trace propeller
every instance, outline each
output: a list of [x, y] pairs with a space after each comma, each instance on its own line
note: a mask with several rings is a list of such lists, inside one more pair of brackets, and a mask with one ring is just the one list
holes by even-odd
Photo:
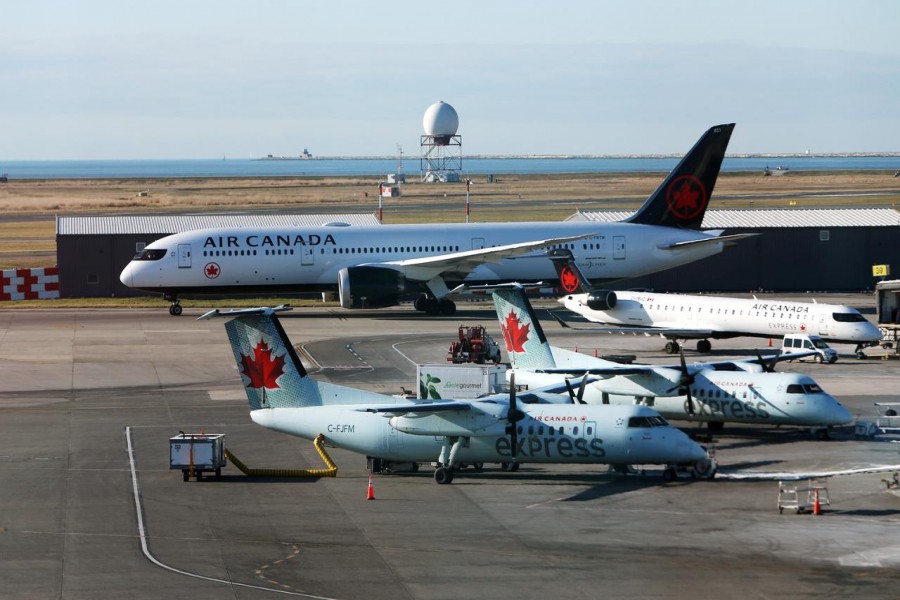
[[775, 372], [775, 367], [781, 354], [780, 350], [772, 356], [771, 361], [766, 361], [762, 356], [757, 348], [756, 352], [760, 365], [765, 373], [771, 373]]
[[576, 393], [571, 384], [570, 379], [564, 379], [565, 384], [573, 404], [586, 404], [583, 398], [588, 378], [586, 372], [582, 379], [577, 392]]
[[513, 463], [517, 459], [518, 445], [518, 436], [516, 423], [522, 419], [526, 414], [517, 408], [515, 380], [515, 372], [513, 371], [510, 376], [510, 381], [509, 385], [510, 389], [509, 405], [507, 415], [506, 433], [510, 436], [511, 451]]
[[692, 416], [695, 414], [694, 402], [691, 393], [691, 387], [695, 380], [695, 376], [689, 373], [684, 356], [682, 348], [679, 348], [680, 356], [681, 375], [677, 384], [669, 388], [668, 392], [683, 388], [685, 389], [687, 399], [686, 404], [688, 414]]

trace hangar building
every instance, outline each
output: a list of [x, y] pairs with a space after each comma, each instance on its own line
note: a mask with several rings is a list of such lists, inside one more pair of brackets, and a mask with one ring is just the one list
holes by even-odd
[[[672, 292], [717, 291], [725, 292], [759, 290], [779, 292], [817, 291], [858, 291], [874, 288], [872, 265], [891, 265], [900, 270], [900, 212], [890, 208], [826, 208], [822, 209], [709, 209], [703, 223], [705, 230], [724, 230], [725, 234], [758, 233], [757, 237], [741, 241], [721, 254], [674, 269], [616, 283], [617, 288], [646, 288]], [[246, 226], [313, 226], [339, 222], [354, 224], [378, 225], [379, 220], [371, 214], [292, 215], [231, 215], [61, 217], [57, 219], [57, 251], [61, 297], [105, 297], [142, 295], [121, 284], [118, 278], [122, 269], [146, 244], [170, 234], [200, 228]], [[605, 222], [623, 220], [632, 214], [626, 211], [578, 212], [570, 218]]]
[[258, 215], [229, 214], [225, 215], [174, 215], [86, 216], [58, 217], [56, 225], [57, 263], [59, 269], [60, 297], [114, 297], [147, 295], [126, 287], [119, 280], [119, 275], [128, 262], [148, 244], [167, 235], [197, 229], [223, 227], [268, 227], [291, 226], [301, 227], [318, 226], [330, 223], [347, 223], [353, 225], [378, 225], [379, 221], [374, 214], [328, 214]]
[[[837, 291], [855, 292], [875, 288], [872, 265], [893, 265], [893, 269], [900, 269], [900, 212], [892, 208], [816, 208], [812, 209], [708, 209], [703, 222], [703, 230], [724, 230], [724, 234], [759, 233], [756, 237], [740, 241], [720, 254], [674, 269], [618, 282], [616, 288], [646, 288], [658, 291], [685, 292], [707, 291], [726, 292], [759, 290], [776, 292]], [[632, 213], [616, 211], [579, 212], [569, 219], [615, 221], [627, 218]]]

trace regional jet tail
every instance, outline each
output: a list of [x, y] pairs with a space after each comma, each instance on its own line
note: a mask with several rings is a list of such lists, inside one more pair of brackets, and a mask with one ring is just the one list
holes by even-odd
[[[709, 339], [722, 339], [743, 336], [771, 338], [794, 334], [818, 336], [824, 340], [840, 343], [855, 343], [857, 356], [863, 358], [863, 347], [877, 345], [883, 333], [856, 309], [845, 305], [723, 297], [619, 291], [592, 287], [570, 252], [557, 249], [551, 258], [556, 266], [561, 288], [569, 294], [559, 299], [559, 303], [588, 321], [612, 326], [580, 330], [610, 333], [656, 333], [668, 339], [665, 349], [668, 354], [679, 353], [678, 340], [697, 339], [697, 350], [704, 354], [711, 350]], [[570, 327], [558, 314], [551, 313], [563, 327]]]
[[179, 296], [189, 294], [262, 294], [316, 292], [338, 297], [343, 308], [380, 308], [395, 305], [405, 297], [418, 296], [414, 308], [433, 314], [454, 314], [456, 306], [448, 296], [456, 286], [511, 282], [555, 281], [555, 270], [543, 251], [547, 248], [567, 248], [583, 264], [589, 265], [586, 275], [595, 281], [610, 281], [639, 276], [683, 265], [718, 253], [744, 235], [724, 236], [697, 230], [708, 205], [734, 124], [711, 127], [635, 214], [624, 222], [602, 223], [588, 221], [344, 226], [335, 223], [318, 227], [246, 227], [198, 230], [174, 234], [151, 243], [123, 269], [120, 279], [127, 287], [160, 293], [171, 302], [170, 314], [181, 315]]
[[700, 473], [709, 474], [712, 466], [705, 451], [682, 432], [669, 425], [655, 410], [642, 406], [591, 406], [564, 404], [523, 404], [514, 392], [471, 401], [412, 401], [314, 380], [303, 367], [276, 314], [285, 307], [238, 310], [224, 313], [214, 310], [201, 317], [232, 316], [225, 326], [250, 407], [251, 420], [265, 427], [311, 440], [321, 436], [334, 446], [387, 462], [418, 463], [438, 462], [434, 480], [443, 485], [452, 482], [456, 464], [505, 463], [511, 471], [521, 463], [567, 463], [616, 465], [665, 464], [664, 478], [675, 478], [675, 465], [693, 465]]
[[550, 346], [522, 287], [513, 285], [505, 287], [499, 286], [493, 292], [495, 307], [516, 381], [538, 389], [543, 395], [556, 389], [558, 394], [568, 394], [572, 402], [591, 404], [644, 404], [657, 410], [666, 418], [706, 422], [710, 429], [720, 429], [725, 422], [800, 426], [812, 428], [821, 439], [827, 437], [828, 427], [850, 423], [853, 415], [807, 375], [774, 372], [775, 363], [786, 358], [781, 356], [687, 364], [682, 354], [680, 363], [669, 365], [624, 365]]

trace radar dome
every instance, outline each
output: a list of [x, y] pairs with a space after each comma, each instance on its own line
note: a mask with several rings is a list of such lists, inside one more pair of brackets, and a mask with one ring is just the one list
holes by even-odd
[[423, 118], [423, 126], [425, 134], [431, 136], [451, 137], [456, 134], [459, 124], [459, 119], [456, 110], [450, 105], [440, 100], [428, 107]]

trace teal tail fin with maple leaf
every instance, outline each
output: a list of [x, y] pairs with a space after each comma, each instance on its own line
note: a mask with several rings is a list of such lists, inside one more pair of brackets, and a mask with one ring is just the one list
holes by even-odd
[[632, 223], [694, 229], [699, 229], [712, 194], [735, 123], [715, 126], [707, 130], [704, 134], [636, 213], [625, 221]]
[[506, 345], [508, 356], [513, 369], [535, 370], [547, 368], [552, 368], [556, 366], [549, 344], [523, 288], [517, 286], [493, 290], [492, 292], [497, 315]]
[[308, 375], [275, 314], [269, 313], [240, 314], [225, 324], [238, 369], [252, 410], [317, 406], [322, 405], [320, 389]]

